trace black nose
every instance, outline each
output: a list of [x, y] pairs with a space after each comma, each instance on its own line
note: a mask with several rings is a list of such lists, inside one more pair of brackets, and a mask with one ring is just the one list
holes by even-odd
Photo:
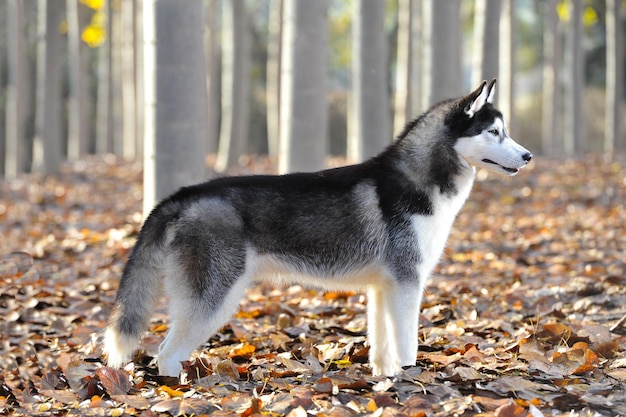
[[522, 156], [523, 160], [527, 163], [529, 163], [530, 162], [532, 158], [532, 154], [529, 152], [528, 152], [523, 155]]

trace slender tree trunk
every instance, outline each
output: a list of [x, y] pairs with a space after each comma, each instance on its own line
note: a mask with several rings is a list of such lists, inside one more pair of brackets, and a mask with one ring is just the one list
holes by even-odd
[[239, 158], [245, 151], [247, 143], [249, 111], [249, 71], [250, 59], [249, 50], [250, 36], [247, 15], [244, 2], [240, 0], [222, 0], [223, 15], [222, 72], [222, 117], [218, 155], [215, 168], [219, 172], [223, 172], [228, 168], [237, 165]]
[[[0, 91], [4, 92], [4, 83], [6, 72], [4, 67], [8, 64], [7, 59], [8, 54], [7, 29], [8, 24], [7, 20], [8, 5], [6, 1], [4, 2], [0, 2]], [[0, 178], [4, 177], [5, 167], [5, 160], [6, 156], [5, 152], [6, 138], [6, 100], [0, 100]]]
[[208, 107], [207, 119], [208, 129], [208, 145], [207, 152], [217, 154], [219, 138], [219, 119], [220, 97], [219, 73], [221, 66], [219, 48], [218, 5], [218, 0], [210, 0], [206, 5], [206, 24], [207, 30], [205, 42], [206, 65], [207, 71], [206, 75], [207, 81]]
[[499, 31], [500, 35], [499, 54], [499, 73], [497, 91], [498, 89], [498, 106], [500, 110], [509, 123], [509, 128], [514, 136], [514, 129], [511, 128], [510, 122], [514, 120], [515, 116], [514, 111], [515, 93], [514, 88], [514, 76], [516, 65], [515, 59], [516, 29], [515, 0], [502, 0], [502, 7]]
[[25, 36], [23, 31], [24, 21], [24, 5], [22, 0], [7, 0], [8, 38], [7, 110], [6, 117], [6, 147], [5, 176], [12, 179], [26, 170], [25, 136], [24, 132], [27, 115], [25, 105], [27, 98], [26, 74], [27, 64], [25, 41]]
[[135, 132], [136, 138], [137, 160], [143, 160], [144, 154], [144, 135], [145, 122], [144, 117], [145, 105], [144, 100], [145, 96], [144, 91], [145, 86], [144, 79], [144, 31], [143, 27], [144, 21], [143, 16], [144, 4], [145, 0], [140, 0], [135, 2], [134, 48], [134, 55], [135, 63], [134, 67], [135, 77], [135, 96], [136, 102], [135, 106], [136, 114]]
[[122, 139], [122, 155], [125, 160], [135, 160], [137, 156], [137, 148], [136, 143], [138, 142], [136, 124], [137, 125], [135, 75], [135, 55], [134, 51], [135, 39], [135, 6], [137, 2], [134, 0], [123, 0], [121, 3], [121, 14], [120, 18], [121, 28], [121, 82], [123, 126]]
[[278, 160], [278, 155], [280, 132], [280, 70], [282, 50], [281, 46], [282, 30], [283, 0], [270, 0], [270, 6], [268, 42], [267, 75], [266, 86], [267, 108], [268, 150], [270, 158], [274, 160]]
[[61, 41], [59, 29], [63, 16], [65, 4], [63, 0], [39, 0], [37, 14], [38, 19], [37, 60], [37, 73], [36, 77], [37, 91], [34, 146], [33, 157], [33, 169], [46, 175], [55, 174], [59, 171], [62, 158], [61, 128], [60, 123], [61, 98], [60, 87], [61, 80], [60, 53]]
[[559, 21], [557, 11], [558, 0], [546, 0], [545, 4], [546, 10], [546, 18], [544, 24], [544, 31], [543, 68], [542, 123], [542, 150], [544, 154], [552, 155], [562, 148], [562, 139], [559, 130], [561, 117], [560, 106], [560, 80], [558, 68], [560, 67], [561, 58], [561, 51], [558, 33], [558, 27]]
[[431, 75], [432, 71], [433, 28], [432, 16], [433, 10], [433, 0], [420, 0], [421, 18], [421, 46], [421, 66], [422, 70], [420, 78], [421, 90], [421, 103], [420, 107], [422, 111], [426, 110], [433, 104], [431, 96], [432, 85], [432, 79]]
[[285, 0], [284, 9], [283, 43], [283, 55], [281, 65], [281, 120], [280, 133], [279, 172], [284, 173], [294, 171], [312, 171], [324, 168], [327, 146], [327, 108], [326, 101], [327, 79], [327, 56], [328, 34], [327, 12], [328, 4], [327, 0], [304, 1], [296, 0]]
[[207, 105], [205, 61], [203, 40], [204, 30], [203, 0], [188, 0], [183, 3], [178, 0], [153, 0], [144, 4], [144, 20], [146, 100], [146, 121], [144, 157], [144, 214], [148, 213], [156, 202], [183, 186], [198, 182], [205, 178], [206, 172], [205, 158], [207, 153], [207, 126], [206, 121]]
[[578, 152], [584, 150], [584, 121], [583, 104], [585, 83], [584, 82], [584, 59], [582, 45], [582, 22], [583, 0], [572, 0], [572, 8], [567, 37], [567, 45], [566, 64], [568, 76], [566, 82], [567, 82], [565, 106], [566, 112], [565, 125], [565, 154], [571, 156]]
[[424, 39], [425, 49], [425, 74], [428, 80], [424, 84], [425, 89], [424, 94], [427, 104], [424, 108], [442, 100], [459, 96], [463, 91], [461, 61], [460, 0], [424, 0], [424, 27], [426, 39]]
[[[112, 125], [113, 121], [112, 102], [112, 42], [110, 36], [105, 42], [98, 47], [98, 73], [96, 113], [96, 152], [100, 154], [113, 152], [113, 134]], [[103, 10], [106, 15], [106, 28], [108, 35], [112, 32], [110, 4], [109, 1]]]
[[[410, 4], [411, 22], [411, 54], [412, 58], [410, 68], [411, 73], [409, 77], [410, 81], [410, 99], [409, 120], [416, 116], [425, 109], [422, 108], [422, 91], [423, 87], [422, 80], [422, 75], [424, 70], [423, 65], [423, 28], [422, 17], [423, 2], [420, 0], [411, 0]], [[394, 136], [401, 132], [393, 130]]]
[[622, 109], [624, 97], [624, 30], [622, 20], [620, 16], [621, 0], [606, 0], [607, 9], [606, 16], [606, 35], [607, 39], [606, 74], [606, 107], [604, 152], [612, 152], [616, 149], [621, 150], [626, 150], [626, 140], [622, 131], [622, 123], [623, 113]]
[[144, 95], [143, 100], [144, 106], [144, 141], [143, 150], [144, 154], [143, 181], [143, 215], [147, 217], [160, 197], [157, 197], [157, 174], [156, 133], [157, 103], [156, 84], [157, 80], [156, 73], [156, 33], [155, 12], [157, 0], [146, 0], [143, 4], [142, 16], [143, 40], [144, 44], [142, 49], [143, 57], [143, 86]]
[[[401, 132], [411, 116], [411, 96], [410, 91], [413, 60], [412, 57], [412, 14], [411, 12], [413, 0], [398, 0], [398, 22], [395, 85], [393, 122], [393, 131], [395, 135]], [[379, 36], [384, 38], [384, 3], [379, 7], [383, 13], [381, 28], [383, 30]], [[366, 26], [365, 32], [369, 32], [372, 27]], [[361, 46], [367, 48], [366, 44]]]
[[[115, 155], [120, 156], [124, 156], [124, 121], [123, 106], [124, 106], [122, 93], [123, 55], [122, 22], [122, 7], [113, 3], [109, 0], [108, 4], [111, 4], [109, 11], [110, 30], [109, 33], [111, 43], [110, 86], [110, 98], [111, 108], [110, 114], [111, 122], [110, 127], [113, 147], [112, 150]], [[123, 0], [122, 3], [127, 3], [133, 0]], [[133, 120], [134, 114], [127, 115]]]
[[66, 11], [68, 31], [68, 66], [69, 78], [68, 117], [68, 144], [67, 149], [68, 159], [77, 159], [89, 152], [88, 135], [88, 118], [90, 101], [87, 92], [88, 76], [86, 55], [81, 40], [81, 27], [79, 13], [79, 0], [66, 0]]
[[[384, 26], [385, 8], [385, 3], [378, 0], [354, 0], [353, 5], [353, 18], [352, 105], [354, 122], [350, 125], [356, 130], [349, 136], [348, 149], [348, 160], [352, 162], [359, 162], [380, 152], [383, 147], [390, 143], [389, 118], [390, 111], [387, 84], [387, 66], [386, 35]], [[404, 104], [401, 110], [404, 121], [406, 120], [407, 81], [405, 76], [401, 87], [403, 94]], [[408, 38], [408, 33], [403, 34]]]
[[477, 86], [484, 80], [490, 80], [498, 77], [499, 37], [499, 27], [501, 7], [501, 0], [475, 0], [475, 11], [473, 41], [474, 45], [472, 55], [472, 77], [471, 86]]

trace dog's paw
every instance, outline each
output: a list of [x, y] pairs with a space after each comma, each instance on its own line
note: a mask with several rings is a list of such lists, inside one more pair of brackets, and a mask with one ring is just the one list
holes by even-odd
[[371, 363], [372, 373], [373, 376], [386, 376], [391, 377], [401, 372], [402, 368], [399, 361], [377, 361]]
[[182, 369], [181, 365], [181, 361], [170, 358], [166, 359], [159, 356], [158, 361], [159, 375], [173, 377], [178, 377]]

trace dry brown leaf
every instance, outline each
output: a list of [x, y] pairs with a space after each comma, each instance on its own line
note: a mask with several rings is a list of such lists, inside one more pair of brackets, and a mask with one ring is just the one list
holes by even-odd
[[108, 367], [104, 367], [96, 369], [96, 374], [102, 383], [109, 395], [127, 395], [132, 387], [132, 385], [128, 371]]
[[499, 407], [495, 410], [495, 417], [527, 417], [527, 410], [520, 406], [514, 401], [510, 400], [508, 403]]
[[325, 377], [318, 380], [317, 380], [313, 386], [313, 390], [317, 392], [317, 393], [330, 394], [333, 392], [333, 384], [330, 378]]

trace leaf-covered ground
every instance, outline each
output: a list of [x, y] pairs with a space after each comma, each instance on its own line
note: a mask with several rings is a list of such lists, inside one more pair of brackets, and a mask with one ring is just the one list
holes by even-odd
[[[428, 289], [422, 314], [417, 364], [396, 378], [372, 377], [368, 367], [365, 314], [366, 300], [361, 294], [318, 292], [300, 287], [278, 288], [263, 286], [251, 288], [238, 313], [185, 367], [181, 379], [159, 377], [152, 359], [169, 325], [163, 308], [156, 314], [133, 365], [118, 371], [102, 365], [100, 332], [104, 328], [123, 265], [141, 225], [141, 172], [138, 164], [120, 164], [110, 157], [74, 163], [55, 179], [29, 176], [0, 184], [0, 415], [106, 415], [155, 416], [159, 415], [328, 416], [458, 416], [626, 415], [626, 156], [618, 156], [610, 163], [597, 156], [570, 160], [538, 158], [536, 163], [513, 179], [480, 175], [473, 192], [455, 224], [446, 253]], [[268, 164], [251, 158], [247, 171], [265, 171]]]

